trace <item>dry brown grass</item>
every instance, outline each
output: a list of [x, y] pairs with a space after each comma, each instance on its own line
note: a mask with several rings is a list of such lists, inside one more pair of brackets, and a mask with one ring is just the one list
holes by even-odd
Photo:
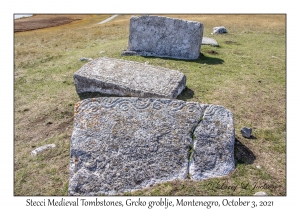
[[275, 33], [279, 31], [285, 31], [286, 22], [285, 15], [280, 14], [276, 15], [255, 15], [251, 14], [247, 15], [246, 14], [240, 15], [232, 15], [228, 14], [222, 15], [217, 15], [214, 14], [210, 15], [166, 15], [170, 17], [185, 19], [188, 20], [198, 21], [204, 24], [204, 29], [207, 34], [212, 32], [212, 28], [216, 26], [226, 26], [226, 27], [230, 33], [246, 32], [251, 30], [256, 33], [268, 32], [269, 33]]

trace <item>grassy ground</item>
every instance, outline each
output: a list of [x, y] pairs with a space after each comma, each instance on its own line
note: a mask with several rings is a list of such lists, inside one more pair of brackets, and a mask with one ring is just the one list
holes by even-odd
[[[264, 191], [271, 195], [286, 195], [286, 17], [282, 15], [168, 15], [166, 16], [199, 21], [204, 24], [204, 36], [216, 39], [221, 47], [201, 46], [202, 57], [195, 61], [142, 57], [121, 57], [120, 53], [127, 48], [130, 15], [121, 15], [109, 22], [101, 25], [95, 24], [109, 17], [109, 15], [87, 15], [84, 19], [63, 26], [18, 33], [14, 33], [14, 195], [67, 195], [69, 168], [69, 154], [70, 138], [73, 126], [73, 105], [81, 99], [76, 93], [73, 81], [73, 74], [85, 63], [78, 60], [82, 57], [96, 58], [104, 56], [142, 62], [148, 61], [150, 65], [156, 65], [182, 71], [187, 77], [187, 87], [178, 98], [184, 100], [223, 105], [233, 112], [235, 118], [236, 140], [235, 150], [236, 168], [229, 176], [201, 181], [193, 181], [189, 180], [168, 182], [126, 195], [252, 195], [258, 191]], [[35, 157], [30, 156], [30, 152], [41, 145], [56, 143], [56, 148], [45, 152]], [[244, 139], [240, 133], [242, 126], [253, 127], [253, 139]], [[227, 34], [211, 35], [212, 27], [223, 25], [229, 30]]]

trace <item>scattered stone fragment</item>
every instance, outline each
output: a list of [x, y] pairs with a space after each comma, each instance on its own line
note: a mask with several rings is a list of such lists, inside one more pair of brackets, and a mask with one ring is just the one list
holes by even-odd
[[78, 60], [82, 61], [92, 61], [94, 59], [90, 58], [83, 57]]
[[225, 27], [223, 26], [217, 26], [219, 27], [214, 27], [213, 30], [213, 34], [218, 34], [227, 33], [227, 31]]
[[[75, 105], [74, 114], [74, 127], [71, 139], [70, 158], [70, 164], [69, 195], [83, 195], [87, 196], [105, 194], [109, 195], [133, 191], [158, 183], [179, 179], [186, 179], [188, 175], [194, 179], [199, 179], [226, 175], [234, 169], [233, 148], [234, 138], [233, 125], [232, 114], [223, 107], [192, 102], [186, 102], [174, 99], [121, 97], [102, 97], [82, 100]], [[193, 161], [193, 170], [189, 172], [189, 165]], [[194, 147], [194, 158], [192, 152]], [[203, 167], [206, 163], [208, 167]]]
[[255, 192], [254, 196], [268, 196], [267, 193], [261, 191], [256, 193]]
[[153, 16], [145, 15], [140, 17], [134, 16], [130, 19], [130, 32], [127, 50], [121, 54], [124, 55], [132, 55], [132, 51], [136, 52], [136, 54], [143, 56], [166, 57], [181, 59], [197, 59], [200, 54], [201, 42], [203, 34], [203, 24], [199, 22], [159, 16]]
[[241, 130], [242, 136], [246, 138], [250, 138], [251, 137], [252, 129], [252, 128], [243, 127]]
[[46, 150], [50, 148], [54, 148], [55, 146], [55, 144], [47, 144], [49, 145], [45, 145], [38, 148], [32, 151], [31, 154], [33, 156], [35, 156], [39, 153], [44, 152], [42, 151]]
[[121, 53], [121, 56], [134, 56], [138, 55], [137, 52], [128, 50], [124, 51]]
[[202, 45], [211, 45], [217, 47], [219, 46], [218, 42], [214, 39], [213, 38], [203, 37], [202, 40]]
[[121, 96], [145, 97], [176, 98], [186, 86], [186, 78], [184, 74], [179, 71], [155, 66], [147, 65], [144, 63], [140, 63], [118, 59], [106, 58], [102, 58], [96, 59], [86, 64], [74, 74], [74, 81], [77, 93], [80, 94], [86, 92], [96, 92]]
[[256, 166], [257, 169], [261, 169], [261, 166], [259, 165]]

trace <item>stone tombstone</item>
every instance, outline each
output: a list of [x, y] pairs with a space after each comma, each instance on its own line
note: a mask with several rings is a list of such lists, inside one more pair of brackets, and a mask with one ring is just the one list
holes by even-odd
[[154, 184], [173, 180], [190, 178], [195, 180], [226, 175], [234, 169], [234, 160], [233, 153], [234, 139], [233, 118], [231, 112], [220, 106], [201, 104], [194, 102], [186, 102], [174, 99], [150, 98], [102, 97], [82, 100], [75, 105], [74, 114], [74, 128], [71, 139], [70, 152], [70, 176], [68, 194], [76, 196], [80, 195], [91, 196], [104, 194], [110, 195], [128, 192], [148, 187]]
[[145, 97], [172, 98], [176, 98], [186, 86], [186, 77], [182, 72], [161, 67], [148, 65], [147, 64], [124, 60], [104, 57], [93, 60], [86, 64], [73, 74], [74, 80], [77, 93], [79, 94], [87, 92], [97, 92], [105, 94], [110, 94], [120, 96]]
[[200, 54], [201, 43], [203, 34], [203, 24], [199, 22], [159, 16], [153, 16], [146, 15], [142, 16], [133, 16], [130, 20], [130, 32], [127, 50], [121, 54], [126, 55], [129, 50], [130, 54], [135, 51], [137, 55], [146, 56], [163, 57], [167, 57], [179, 59], [197, 59]]

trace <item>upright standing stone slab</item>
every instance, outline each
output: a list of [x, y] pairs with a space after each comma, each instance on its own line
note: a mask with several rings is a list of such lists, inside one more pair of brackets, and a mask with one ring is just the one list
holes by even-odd
[[[207, 109], [215, 106], [177, 100], [153, 98], [104, 98], [86, 99], [75, 104], [74, 128], [71, 140], [70, 157], [70, 166], [69, 195], [92, 195], [121, 193], [141, 189], [162, 182], [187, 178], [191, 162], [197, 163], [189, 160], [193, 159], [190, 152], [194, 142], [194, 134]], [[232, 140], [232, 136], [222, 135], [218, 140], [220, 144], [204, 145], [206, 149], [212, 150], [212, 148], [217, 146], [218, 152], [231, 157], [232, 145], [228, 138]], [[199, 129], [205, 134], [204, 141], [213, 140], [216, 131], [210, 128], [208, 131]], [[211, 157], [205, 155], [216, 156], [216, 153], [208, 153], [200, 158], [214, 159]], [[206, 170], [219, 170], [213, 167], [223, 167], [221, 162]], [[215, 112], [223, 113], [223, 107], [216, 107]], [[192, 176], [197, 178], [199, 170], [194, 170]], [[225, 156], [224, 161], [235, 161]], [[200, 133], [198, 132], [196, 136], [198, 141]], [[223, 170], [225, 176], [229, 171]], [[220, 123], [222, 129], [225, 122]], [[224, 162], [223, 164], [230, 165], [230, 163]], [[218, 145], [224, 145], [223, 149]], [[218, 129], [219, 124], [215, 123]], [[212, 132], [213, 137], [208, 133]]]
[[106, 94], [111, 94], [121, 96], [144, 97], [172, 98], [176, 98], [186, 86], [186, 78], [184, 74], [179, 71], [145, 64], [136, 62], [109, 58], [98, 58], [86, 64], [76, 72], [74, 74], [74, 81], [77, 93], [79, 94], [87, 92], [98, 92]]
[[[130, 19], [130, 31], [129, 40], [128, 44], [127, 51], [131, 52], [135, 52], [139, 55], [144, 56], [167, 57], [182, 59], [197, 59], [199, 56], [203, 33], [203, 24], [199, 22], [193, 21], [189, 21], [173, 18], [164, 17], [158, 16], [141, 16], [140, 17], [134, 16]], [[126, 51], [123, 53], [126, 54]]]

